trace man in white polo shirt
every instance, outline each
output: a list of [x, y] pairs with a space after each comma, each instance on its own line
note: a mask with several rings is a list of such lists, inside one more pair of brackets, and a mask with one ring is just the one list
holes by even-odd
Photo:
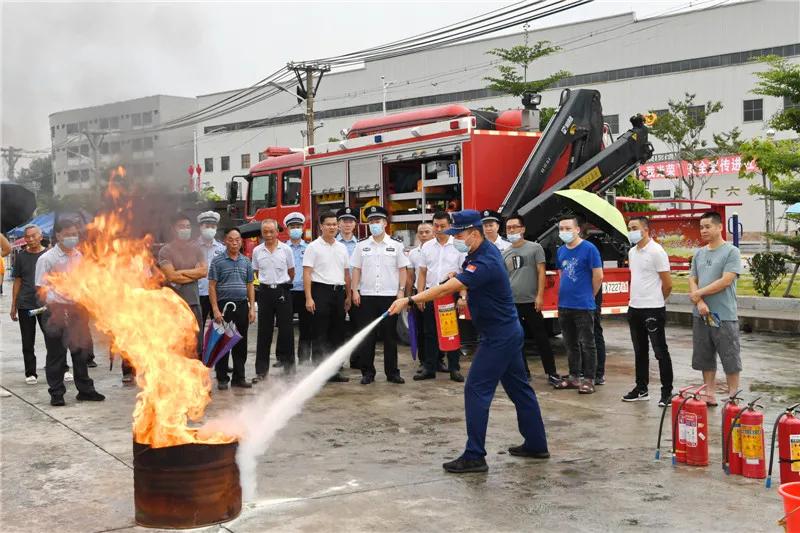
[[261, 224], [261, 231], [264, 242], [255, 247], [252, 254], [252, 266], [259, 280], [259, 288], [257, 293], [258, 313], [258, 329], [254, 384], [264, 379], [269, 371], [269, 362], [274, 326], [277, 322], [278, 334], [276, 349], [276, 359], [281, 362], [285, 373], [292, 373], [295, 368], [292, 316], [293, 316], [292, 301], [290, 292], [295, 271], [293, 253], [290, 247], [278, 240], [278, 222], [273, 219], [264, 219]]
[[[389, 309], [394, 300], [404, 295], [406, 272], [409, 262], [404, 252], [403, 243], [390, 238], [386, 234], [388, 211], [379, 205], [365, 208], [371, 236], [358, 243], [351, 257], [352, 277], [352, 299], [354, 306], [358, 307], [359, 328], [363, 328]], [[384, 371], [388, 382], [399, 384], [404, 383], [397, 365], [397, 315], [392, 315], [383, 320], [379, 327], [373, 330], [357, 351], [359, 355], [359, 368], [362, 373], [361, 384], [368, 385], [374, 381], [376, 370], [374, 364], [376, 339], [380, 329], [384, 348]]]
[[659, 406], [663, 406], [668, 403], [672, 392], [673, 368], [665, 336], [665, 321], [666, 317], [665, 300], [670, 295], [672, 288], [669, 259], [661, 245], [651, 239], [649, 232], [649, 220], [644, 216], [632, 218], [628, 224], [630, 242], [634, 245], [629, 251], [629, 267], [631, 272], [630, 299], [628, 314], [629, 327], [635, 355], [636, 387], [621, 398], [626, 402], [649, 400], [648, 386], [649, 378], [649, 358], [648, 341], [652, 345], [655, 356], [659, 364], [661, 391]]
[[[323, 212], [319, 218], [321, 236], [309, 244], [303, 258], [303, 278], [307, 311], [314, 315], [313, 326], [312, 360], [316, 365], [344, 342], [345, 314], [351, 305], [350, 292], [349, 255], [345, 245], [335, 239], [338, 227], [336, 214], [332, 212]], [[340, 371], [329, 380], [335, 382], [346, 382], [350, 379]]]

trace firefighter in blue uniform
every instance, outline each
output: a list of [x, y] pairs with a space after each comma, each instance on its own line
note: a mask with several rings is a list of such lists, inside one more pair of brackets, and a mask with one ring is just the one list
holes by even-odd
[[486, 240], [482, 232], [481, 213], [473, 210], [465, 210], [452, 214], [453, 224], [447, 233], [455, 236], [454, 244], [459, 251], [468, 253], [461, 272], [444, 283], [411, 297], [398, 299], [393, 302], [389, 312], [395, 314], [417, 302], [426, 302], [467, 289], [467, 301], [473, 324], [480, 335], [479, 347], [474, 355], [464, 389], [466, 426], [468, 437], [464, 453], [458, 459], [442, 464], [445, 470], [452, 473], [484, 472], [489, 469], [485, 459], [485, 439], [490, 406], [499, 381], [516, 407], [519, 431], [525, 439], [522, 445], [509, 448], [510, 455], [539, 459], [549, 458], [544, 425], [536, 396], [527, 379], [520, 353], [523, 347], [524, 337], [518, 318], [507, 273], [501, 255], [496, 246]]

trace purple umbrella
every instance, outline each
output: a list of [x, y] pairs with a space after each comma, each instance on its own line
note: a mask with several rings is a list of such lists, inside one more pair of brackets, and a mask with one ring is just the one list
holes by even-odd
[[409, 308], [407, 311], [407, 316], [409, 339], [410, 348], [411, 350], [412, 360], [417, 360], [417, 327], [416, 323], [415, 314], [413, 310]]

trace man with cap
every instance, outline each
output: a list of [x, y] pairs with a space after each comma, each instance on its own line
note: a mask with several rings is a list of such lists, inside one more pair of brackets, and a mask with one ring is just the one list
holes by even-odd
[[497, 247], [501, 253], [512, 245], [511, 243], [499, 235], [502, 219], [500, 215], [497, 211], [489, 210], [483, 210], [481, 213], [481, 220], [483, 227], [484, 237]]
[[[216, 239], [217, 230], [220, 217], [219, 213], [212, 211], [206, 211], [198, 215], [197, 219], [200, 229], [200, 235], [196, 241], [196, 244], [205, 255], [206, 265], [210, 268], [211, 263], [216, 256], [225, 253], [225, 245]], [[204, 328], [207, 319], [212, 315], [211, 304], [210, 304], [208, 288], [209, 283], [206, 270], [206, 276], [197, 280], [200, 303], [202, 323]]]
[[466, 426], [468, 437], [464, 453], [456, 459], [443, 464], [443, 468], [450, 473], [484, 472], [488, 470], [485, 458], [485, 438], [490, 407], [497, 384], [501, 384], [516, 408], [519, 430], [524, 438], [522, 445], [508, 448], [511, 455], [537, 459], [549, 458], [544, 425], [536, 396], [527, 379], [520, 353], [525, 338], [519, 322], [507, 273], [499, 250], [483, 237], [480, 211], [466, 210], [453, 214], [453, 224], [445, 233], [455, 236], [454, 245], [459, 251], [468, 252], [461, 271], [443, 284], [438, 284], [412, 297], [397, 299], [390, 308], [390, 313], [397, 314], [410, 305], [432, 301], [443, 296], [467, 290], [469, 308], [473, 323], [479, 334], [479, 346], [474, 355], [464, 389]]
[[311, 357], [312, 325], [312, 318], [305, 305], [305, 294], [303, 286], [303, 259], [307, 245], [303, 238], [303, 228], [305, 221], [305, 216], [299, 212], [290, 212], [284, 219], [284, 225], [287, 229], [290, 239], [288, 245], [292, 251], [295, 269], [294, 277], [291, 290], [292, 307], [293, 311], [298, 314], [299, 328], [299, 340], [297, 353], [299, 364], [309, 361]]
[[[339, 231], [335, 239], [346, 246], [349, 258], [351, 257], [359, 241], [354, 234], [360, 210], [349, 207], [343, 207], [336, 212], [337, 222]], [[347, 313], [348, 319], [345, 324], [345, 340], [353, 336], [356, 330], [357, 316], [357, 309], [352, 308]], [[350, 359], [350, 368], [358, 368], [358, 356], [355, 350]]]
[[276, 349], [276, 359], [282, 363], [285, 373], [292, 373], [295, 368], [293, 337], [291, 288], [295, 274], [294, 257], [290, 247], [278, 239], [278, 221], [268, 218], [261, 222], [262, 243], [255, 247], [252, 254], [252, 266], [259, 280], [259, 289], [257, 293], [258, 315], [258, 329], [256, 359], [256, 376], [253, 380], [254, 384], [264, 380], [269, 371], [269, 362], [274, 326], [277, 322], [278, 334]]
[[[309, 244], [303, 258], [303, 278], [307, 312], [314, 315], [313, 324], [312, 360], [316, 365], [344, 342], [345, 313], [351, 308], [349, 257], [345, 244], [336, 240], [337, 225], [337, 216], [332, 212], [324, 212], [319, 216], [320, 236]], [[335, 382], [346, 382], [350, 379], [340, 371], [329, 380]]]
[[[395, 299], [403, 296], [405, 292], [406, 270], [409, 262], [404, 252], [403, 244], [387, 236], [388, 211], [380, 206], [371, 206], [364, 209], [372, 236], [359, 242], [351, 256], [352, 296], [353, 305], [359, 309], [359, 327], [364, 327], [384, 313]], [[374, 381], [376, 370], [374, 365], [375, 351], [378, 329], [381, 330], [384, 349], [384, 371], [388, 382], [399, 384], [404, 383], [397, 365], [397, 316], [393, 315], [382, 321], [379, 326], [373, 330], [357, 351], [359, 355], [359, 367], [362, 373], [361, 384], [366, 385]]]

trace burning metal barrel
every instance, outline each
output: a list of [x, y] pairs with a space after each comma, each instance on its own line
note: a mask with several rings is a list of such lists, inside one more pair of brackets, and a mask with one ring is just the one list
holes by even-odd
[[242, 499], [238, 468], [235, 459], [238, 443], [216, 444], [189, 444], [158, 448], [134, 442], [134, 474], [135, 520], [138, 525], [149, 527], [170, 528], [193, 528], [228, 521], [238, 516], [241, 511]]

